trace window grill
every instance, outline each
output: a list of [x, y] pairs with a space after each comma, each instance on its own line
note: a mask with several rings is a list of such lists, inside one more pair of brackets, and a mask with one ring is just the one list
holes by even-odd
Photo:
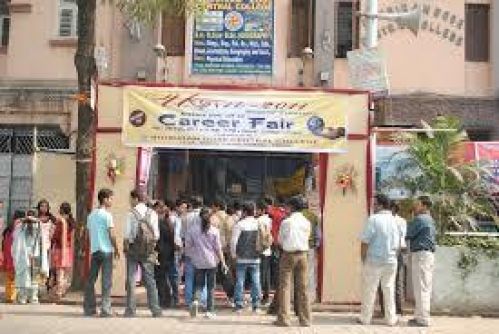
[[[0, 129], [0, 153], [4, 153], [27, 154], [25, 155], [33, 154], [34, 150], [34, 133], [33, 129]], [[50, 129], [37, 130], [36, 139], [36, 146], [41, 149], [49, 149], [53, 150], [62, 149], [69, 149], [70, 142], [69, 137], [63, 134], [60, 130]]]

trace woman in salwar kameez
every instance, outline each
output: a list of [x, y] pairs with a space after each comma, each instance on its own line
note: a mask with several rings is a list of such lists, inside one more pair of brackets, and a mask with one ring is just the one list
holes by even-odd
[[44, 243], [44, 238], [42, 237], [41, 222], [34, 216], [34, 212], [29, 211], [26, 218], [15, 229], [12, 250], [12, 256], [14, 261], [15, 273], [15, 280], [17, 299], [20, 304], [26, 304], [26, 302], [38, 304], [39, 286], [40, 280], [47, 278], [49, 270], [47, 253], [42, 250], [47, 247]]
[[13, 303], [16, 299], [15, 277], [14, 262], [12, 255], [12, 248], [13, 244], [15, 227], [20, 224], [22, 220], [25, 216], [25, 212], [19, 210], [14, 213], [12, 223], [7, 226], [2, 233], [3, 236], [2, 245], [3, 262], [2, 269], [5, 274], [5, 303]]
[[[55, 229], [55, 217], [51, 214], [50, 209], [50, 204], [46, 199], [42, 199], [38, 202], [37, 207], [38, 219], [41, 225], [41, 234], [42, 234], [44, 249], [43, 247], [42, 252], [46, 253], [50, 266], [51, 262], [50, 257], [51, 239]], [[55, 283], [55, 272], [51, 266], [49, 269], [49, 276], [44, 283], [46, 287], [48, 294], [51, 288]]]
[[52, 242], [51, 253], [51, 267], [55, 276], [55, 284], [51, 287], [50, 294], [51, 299], [58, 301], [65, 295], [70, 284], [71, 275], [73, 260], [73, 231], [75, 222], [71, 212], [71, 207], [69, 203], [65, 202], [61, 204], [59, 211], [60, 216], [56, 218], [55, 229], [51, 240]]

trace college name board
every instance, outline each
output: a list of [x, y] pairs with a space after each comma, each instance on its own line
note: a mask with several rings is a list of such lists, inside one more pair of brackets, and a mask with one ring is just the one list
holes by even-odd
[[195, 19], [192, 43], [192, 52], [191, 73], [196, 74], [248, 75], [255, 74], [272, 75], [274, 30], [273, 17], [273, 0], [210, 0], [207, 4], [207, 10]]
[[171, 87], [151, 87], [129, 86], [124, 88], [123, 141], [128, 146], [202, 149], [269, 151], [308, 152], [345, 152], [347, 132], [346, 124], [349, 96], [320, 91], [234, 90], [219, 90]]

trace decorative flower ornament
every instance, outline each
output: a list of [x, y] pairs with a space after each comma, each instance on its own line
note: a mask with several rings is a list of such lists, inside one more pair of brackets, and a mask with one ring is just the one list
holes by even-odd
[[337, 169], [336, 178], [336, 184], [342, 191], [345, 197], [347, 190], [349, 190], [354, 193], [357, 192], [356, 181], [358, 174], [353, 165], [345, 164]]
[[114, 185], [117, 177], [122, 175], [124, 174], [124, 170], [125, 164], [124, 158], [117, 158], [114, 154], [110, 154], [107, 158], [107, 175], [112, 184]]

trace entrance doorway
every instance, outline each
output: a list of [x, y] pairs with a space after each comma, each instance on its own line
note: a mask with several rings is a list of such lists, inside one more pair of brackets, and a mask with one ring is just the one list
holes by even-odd
[[202, 196], [207, 204], [216, 199], [221, 199], [227, 202], [236, 200], [242, 202], [249, 200], [256, 200], [264, 195], [271, 195], [278, 199], [284, 199], [291, 196], [315, 189], [315, 181], [312, 154], [232, 151], [176, 150], [157, 149], [154, 155], [150, 180], [150, 193], [155, 198], [165, 198], [172, 199], [196, 195]]
[[[288, 198], [294, 195], [301, 194], [307, 197], [310, 209], [320, 218], [320, 213], [318, 177], [319, 177], [318, 155], [307, 153], [261, 152], [241, 151], [185, 150], [156, 148], [152, 151], [150, 164], [145, 162], [144, 166], [150, 166], [146, 183], [149, 196], [154, 199], [173, 200], [195, 196], [201, 196], [206, 204], [210, 204], [216, 199], [222, 200], [227, 204], [236, 202], [255, 201], [266, 195], [270, 195], [276, 199], [278, 203], [282, 203]], [[319, 281], [318, 258], [314, 255], [310, 255], [309, 263], [310, 296], [314, 302], [317, 297], [317, 285]]]

